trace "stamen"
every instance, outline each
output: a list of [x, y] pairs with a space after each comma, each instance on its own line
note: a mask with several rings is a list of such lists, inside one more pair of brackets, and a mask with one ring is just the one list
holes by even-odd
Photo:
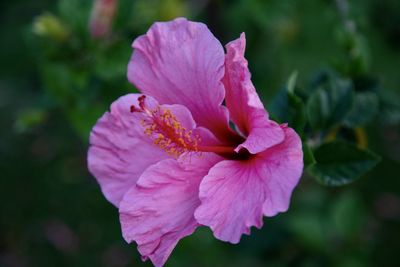
[[131, 106], [130, 111], [144, 113], [145, 117], [140, 123], [144, 128], [144, 133], [152, 139], [154, 144], [165, 150], [171, 156], [177, 157], [186, 152], [198, 152], [198, 145], [201, 140], [199, 136], [194, 134], [192, 130], [186, 129], [169, 109], [162, 109], [158, 107], [152, 110], [148, 109], [145, 104], [145, 95], [138, 97], [138, 103], [139, 107]]

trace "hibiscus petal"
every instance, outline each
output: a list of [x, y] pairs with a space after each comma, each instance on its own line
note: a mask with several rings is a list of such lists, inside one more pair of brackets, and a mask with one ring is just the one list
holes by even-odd
[[266, 186], [269, 190], [263, 205], [263, 211], [265, 216], [274, 216], [278, 213], [287, 211], [289, 207], [291, 195], [294, 188], [298, 183], [303, 170], [303, 155], [301, 139], [295, 131], [285, 125], [281, 126], [285, 133], [285, 141], [261, 153], [260, 156], [264, 160], [264, 164], [268, 167], [266, 176], [268, 177]]
[[211, 227], [216, 238], [233, 243], [239, 243], [242, 234], [249, 234], [251, 226], [261, 227], [263, 223], [263, 214], [270, 216], [288, 209], [291, 194], [301, 175], [303, 164], [301, 145], [300, 139], [292, 129], [283, 127], [286, 137], [282, 143], [275, 146], [247, 161], [241, 161], [225, 160], [215, 165], [201, 183], [199, 195], [202, 204], [195, 212], [195, 218], [201, 224]]
[[195, 210], [200, 203], [198, 196], [198, 190], [200, 181], [208, 172], [210, 168], [223, 158], [208, 153], [201, 156], [195, 154], [191, 158], [184, 156], [183, 160], [178, 160], [168, 159], [160, 162], [148, 168], [142, 175], [138, 181], [136, 186], [132, 187], [126, 194], [120, 205], [120, 219], [124, 238], [127, 242], [136, 241], [138, 245], [138, 249], [144, 260], [149, 258], [155, 266], [162, 266], [167, 259], [179, 240], [186, 236], [191, 235], [198, 225], [193, 215]]
[[223, 80], [226, 91], [226, 104], [230, 113], [231, 119], [237, 126], [240, 131], [247, 137], [246, 141], [236, 148], [237, 153], [242, 148], [246, 148], [250, 153], [255, 154], [264, 150], [283, 141], [284, 134], [279, 125], [268, 119], [268, 115], [251, 81], [251, 75], [248, 69], [248, 63], [244, 56], [246, 42], [244, 33], [242, 33], [239, 39], [233, 41], [226, 45], [227, 53], [225, 61], [225, 75]]
[[[153, 144], [153, 140], [149, 136], [144, 133], [144, 129], [140, 122], [143, 118], [143, 114], [129, 111], [132, 105], [138, 105], [138, 98], [142, 95], [138, 94], [129, 94], [118, 99], [112, 104], [110, 112], [106, 112], [98, 121], [91, 132], [90, 141], [90, 147], [88, 153], [88, 167], [90, 171], [97, 179], [106, 198], [112, 203], [117, 206], [125, 193], [134, 185], [141, 174], [147, 167], [159, 161], [169, 157], [165, 151]], [[195, 123], [188, 109], [180, 105], [160, 105], [152, 98], [147, 96], [145, 100], [145, 106], [151, 110], [157, 107], [171, 110], [180, 122], [182, 126], [189, 130], [195, 128]]]
[[161, 103], [173, 104], [173, 103], [185, 105], [191, 112], [198, 125], [210, 129], [221, 140], [238, 137], [229, 127], [227, 109], [221, 105], [225, 92], [221, 80], [224, 74], [224, 52], [222, 46], [209, 30], [205, 24], [201, 23], [191, 22], [183, 18], [179, 18], [169, 22], [158, 22], [153, 25], [146, 34], [137, 38], [133, 43], [134, 52], [128, 66], [128, 78], [141, 92], [151, 95]]

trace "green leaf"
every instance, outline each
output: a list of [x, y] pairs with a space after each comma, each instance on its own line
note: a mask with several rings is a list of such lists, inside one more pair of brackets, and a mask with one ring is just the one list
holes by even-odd
[[349, 127], [355, 127], [364, 125], [370, 122], [377, 115], [378, 111], [378, 98], [376, 94], [372, 92], [363, 92], [355, 94], [355, 100], [354, 105], [350, 112], [345, 119], [344, 124]]
[[275, 118], [282, 122], [288, 123], [289, 126], [293, 128], [301, 135], [304, 129], [306, 122], [306, 113], [305, 106], [303, 102], [299, 97], [292, 93], [288, 93], [286, 89], [282, 89], [269, 105], [268, 109]]
[[316, 163], [316, 161], [314, 157], [313, 153], [310, 147], [304, 142], [303, 143], [303, 156], [304, 168], [307, 169]]
[[297, 71], [293, 71], [288, 80], [287, 85], [287, 91], [290, 93], [294, 94], [294, 92], [296, 85], [298, 73]]
[[370, 59], [369, 56], [369, 52], [367, 42], [361, 34], [346, 30], [341, 29], [337, 34], [337, 40], [343, 51], [343, 57], [338, 57], [333, 60], [336, 67], [340, 72], [345, 73], [349, 76], [353, 77], [358, 76], [364, 74], [368, 71]]
[[373, 168], [380, 160], [379, 156], [368, 150], [361, 149], [352, 144], [343, 142], [335, 141], [337, 142], [326, 143], [317, 148], [314, 152], [314, 155], [317, 163], [309, 168], [310, 173], [321, 183], [328, 186], [341, 186], [352, 182]]
[[352, 85], [349, 81], [336, 79], [328, 82], [325, 86], [321, 87], [314, 92], [312, 94], [308, 100], [307, 105], [307, 113], [311, 127], [315, 130], [327, 130], [337, 125], [345, 118], [352, 108], [354, 100], [354, 91]]
[[304, 128], [306, 124], [306, 112], [305, 105], [301, 99], [299, 97], [292, 93], [288, 93], [289, 106], [288, 113], [289, 120], [288, 121], [289, 126], [295, 129], [298, 134], [302, 135]]

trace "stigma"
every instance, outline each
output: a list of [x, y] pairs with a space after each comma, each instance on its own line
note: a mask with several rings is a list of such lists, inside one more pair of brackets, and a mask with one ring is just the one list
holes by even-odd
[[158, 106], [150, 110], [146, 105], [145, 100], [146, 96], [143, 95], [138, 98], [138, 106], [132, 105], [130, 109], [131, 113], [139, 113], [143, 114], [143, 118], [140, 122], [142, 127], [144, 128], [144, 132], [152, 141], [156, 145], [167, 152], [167, 154], [174, 157], [178, 157], [183, 154], [189, 152], [198, 152], [200, 139], [199, 135], [193, 133], [193, 129], [186, 129], [170, 109]]

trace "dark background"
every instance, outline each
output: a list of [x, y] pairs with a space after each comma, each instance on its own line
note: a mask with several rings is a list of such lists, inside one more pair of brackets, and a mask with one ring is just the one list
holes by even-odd
[[[104, 199], [96, 182], [86, 169], [86, 156], [89, 132], [96, 120], [118, 96], [135, 90], [126, 80], [126, 66], [131, 52], [130, 43], [156, 20], [166, 20], [181, 16], [206, 23], [223, 45], [245, 31], [247, 38], [247, 56], [255, 85], [267, 107], [272, 97], [285, 82], [292, 71], [297, 70], [300, 85], [306, 86], [320, 70], [332, 68], [346, 75], [347, 57], [343, 36], [346, 20], [351, 20], [356, 26], [362, 45], [362, 68], [381, 84], [382, 90], [393, 93], [393, 100], [399, 103], [400, 81], [400, 2], [396, 0], [351, 1], [348, 14], [342, 14], [335, 1], [321, 0], [278, 1], [240, 0], [181, 1], [177, 0], [119, 0], [110, 35], [96, 40], [89, 35], [88, 26], [92, 1], [76, 0], [16, 0], [0, 2], [0, 208], [0, 267], [59, 266], [151, 266], [151, 263], [142, 263], [134, 245], [126, 244], [121, 235], [117, 210]], [[215, 240], [208, 229], [201, 229], [178, 244], [166, 266], [398, 266], [400, 242], [400, 127], [396, 122], [384, 127], [377, 120], [364, 128], [369, 148], [384, 157], [381, 163], [363, 178], [348, 186], [335, 188], [323, 187], [305, 174], [294, 193], [291, 207], [287, 213], [271, 218], [265, 218], [263, 230], [253, 230], [251, 236], [244, 237], [239, 245], [232, 245]], [[44, 32], [37, 29], [40, 23], [53, 25]]]

